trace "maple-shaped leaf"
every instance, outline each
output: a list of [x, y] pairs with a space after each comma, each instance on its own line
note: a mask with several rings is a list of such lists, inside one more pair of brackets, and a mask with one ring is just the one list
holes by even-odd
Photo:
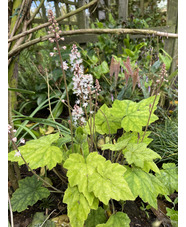
[[[121, 100], [115, 100], [111, 109], [112, 115], [116, 117], [114, 118], [118, 118], [122, 119], [121, 123], [122, 129], [123, 127], [126, 132], [133, 131], [140, 132], [142, 131], [142, 127], [147, 125], [148, 120], [150, 113], [151, 108], [155, 98], [155, 96], [153, 96], [136, 103], [135, 102], [128, 100], [119, 101]], [[157, 116], [152, 113], [155, 111], [159, 98], [159, 96], [157, 96], [154, 107], [152, 111], [151, 117], [149, 123], [149, 124], [157, 120], [158, 118]]]
[[124, 156], [129, 164], [134, 164], [139, 167], [144, 168], [144, 163], [146, 162], [150, 162], [154, 160], [152, 159], [160, 158], [161, 160], [161, 156], [152, 150], [148, 148], [147, 149], [147, 144], [143, 143], [136, 144], [132, 143], [131, 144], [129, 143], [126, 148], [123, 152]]
[[176, 163], [164, 163], [162, 167], [164, 168], [161, 171], [160, 169], [160, 174], [156, 174], [156, 177], [165, 185], [169, 192], [169, 195], [173, 193], [175, 192], [173, 191], [178, 191], [178, 169], [175, 164]]
[[[57, 134], [53, 134], [45, 136], [44, 136], [36, 140], [32, 140], [27, 142], [26, 145], [19, 147], [21, 154], [32, 169], [36, 169], [40, 167], [47, 166], [49, 170], [56, 166], [57, 163], [61, 163], [63, 158], [63, 153], [61, 149], [53, 144], [53, 143], [57, 141], [59, 137], [59, 133], [55, 133]], [[8, 160], [11, 161], [17, 161], [19, 165], [25, 164], [21, 157], [16, 157], [14, 156], [16, 152], [17, 151], [11, 151], [8, 155]]]
[[111, 108], [108, 108], [106, 104], [105, 104], [101, 106], [101, 107], [98, 111], [95, 116], [95, 123], [96, 131], [101, 134], [113, 134], [117, 132], [117, 129], [121, 128], [121, 120], [120, 118], [116, 118], [112, 113]]
[[126, 171], [124, 167], [117, 163], [112, 163], [108, 160], [109, 161], [104, 160], [106, 161], [99, 163], [96, 167], [97, 171], [93, 172], [88, 178], [88, 191], [89, 191], [93, 192], [96, 197], [105, 204], [107, 205], [109, 201], [111, 198], [117, 200], [117, 201], [122, 200], [133, 200], [134, 198], [127, 183], [126, 182], [123, 177], [124, 172]]
[[105, 223], [107, 219], [106, 218], [105, 211], [102, 207], [98, 207], [98, 209], [96, 210], [91, 210], [91, 211], [88, 216], [87, 220], [85, 222], [85, 227], [94, 227], [98, 225], [99, 224]]
[[86, 220], [91, 209], [97, 209], [98, 207], [98, 202], [99, 202], [96, 198], [94, 201], [92, 205], [93, 206], [90, 206], [87, 200], [83, 194], [84, 193], [79, 192], [78, 187], [76, 186], [72, 187], [68, 186], [67, 190], [66, 190], [63, 198], [63, 202], [67, 204], [68, 216], [70, 220], [70, 223], [72, 227], [83, 227], [84, 225], [84, 221]]
[[[129, 142], [132, 143], [140, 143], [142, 142], [148, 145], [154, 140], [152, 138], [148, 138], [148, 137], [151, 133], [151, 131], [146, 131], [144, 138], [143, 137], [144, 133], [144, 131], [141, 132], [125, 132], [122, 136], [118, 138], [117, 142], [119, 142], [126, 139], [130, 138]], [[143, 138], [143, 142], [142, 139], [142, 137]]]
[[77, 154], [73, 154], [69, 156], [69, 157], [64, 164], [64, 167], [68, 169], [67, 175], [68, 177], [69, 183], [71, 187], [77, 185], [79, 191], [83, 193], [87, 200], [90, 206], [91, 205], [94, 197], [96, 197], [104, 203], [108, 205], [108, 201], [112, 198], [116, 200], [132, 200], [133, 196], [126, 182], [123, 177], [124, 172], [126, 171], [124, 167], [118, 164], [113, 164], [109, 161], [107, 161], [104, 157], [100, 155], [96, 152], [91, 152], [85, 160], [81, 155]]
[[144, 161], [144, 165], [142, 169], [146, 172], [147, 172], [147, 173], [151, 170], [157, 173], [160, 173], [160, 171], [156, 164], [152, 161]]
[[122, 212], [118, 212], [115, 214], [111, 215], [107, 222], [104, 224], [100, 224], [95, 227], [129, 227], [130, 225], [131, 220], [129, 219], [128, 215]]
[[105, 144], [101, 146], [102, 151], [103, 150], [107, 150], [108, 149], [114, 151], [119, 151], [125, 148], [128, 144], [131, 138], [132, 137], [129, 137], [125, 139], [118, 142], [114, 144]]
[[83, 193], [87, 200], [90, 206], [91, 206], [94, 200], [94, 196], [93, 192], [89, 192], [88, 189], [88, 181], [89, 177], [92, 173], [96, 171], [96, 167], [94, 166], [100, 165], [98, 164], [105, 161], [105, 160], [103, 156], [99, 155], [95, 152], [93, 152], [88, 155], [87, 159], [83, 159], [85, 158], [81, 155], [79, 154], [71, 154], [64, 164], [64, 168], [68, 169], [67, 175], [70, 186], [72, 187], [77, 185], [78, 186], [78, 190]]
[[31, 206], [35, 204], [38, 200], [42, 200], [43, 198], [47, 198], [50, 194], [49, 190], [46, 188], [42, 187], [43, 182], [39, 181], [37, 177], [35, 176], [31, 176], [33, 177], [27, 177], [22, 180], [19, 181], [19, 187], [13, 194], [11, 199], [11, 203], [13, 211], [17, 211], [20, 212], [24, 210], [29, 206]]
[[159, 194], [166, 195], [167, 195], [168, 192], [166, 187], [162, 184], [162, 182], [158, 180], [158, 178], [151, 174], [145, 172], [139, 168], [135, 167], [134, 168], [126, 167], [127, 168], [127, 172], [125, 173], [124, 177], [128, 184], [131, 190], [135, 197], [135, 199], [138, 195], [144, 202], [151, 204], [150, 205], [156, 209], [157, 209], [157, 197]]

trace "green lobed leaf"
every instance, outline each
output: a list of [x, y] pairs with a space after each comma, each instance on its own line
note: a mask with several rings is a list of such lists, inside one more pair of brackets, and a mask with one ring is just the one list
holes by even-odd
[[[59, 133], [55, 133], [57, 134], [53, 134], [45, 136], [44, 136], [36, 140], [32, 140], [27, 142], [26, 145], [19, 147], [19, 149], [24, 158], [29, 165], [32, 169], [36, 169], [40, 167], [47, 166], [49, 170], [56, 166], [57, 163], [61, 163], [63, 158], [63, 154], [62, 150], [58, 147], [52, 144], [53, 143], [57, 141], [59, 137]], [[25, 164], [21, 157], [16, 157], [14, 156], [16, 152], [17, 151], [11, 151], [8, 155], [8, 160], [11, 161], [17, 161], [19, 165]]]
[[144, 131], [140, 131], [142, 132], [125, 132], [120, 138], [119, 137], [117, 142], [121, 141], [125, 139], [130, 138], [129, 144], [130, 143], [140, 143], [142, 142], [148, 145], [154, 140], [152, 138], [148, 138], [148, 137], [151, 133], [151, 131], [147, 131], [145, 134], [143, 141], [142, 140], [144, 133]]
[[89, 154], [85, 160], [80, 154], [71, 154], [64, 164], [64, 167], [68, 169], [67, 174], [70, 186], [72, 187], [76, 185], [78, 186], [79, 191], [83, 193], [91, 207], [91, 205], [95, 196], [104, 203], [108, 205], [108, 201], [112, 198], [116, 200], [130, 200], [134, 199], [134, 198], [126, 182], [123, 177], [123, 175], [126, 170], [124, 167], [118, 164], [113, 164], [109, 161], [107, 161], [104, 157], [95, 152]]
[[160, 171], [156, 164], [152, 161], [144, 161], [144, 165], [142, 169], [146, 172], [148, 173], [150, 170], [154, 171], [156, 173], [160, 173]]
[[[147, 144], [143, 143], [136, 144], [132, 143], [133, 144], [128, 144], [126, 148], [123, 153], [129, 165], [130, 164], [134, 164], [139, 167], [144, 168], [144, 163], [147, 162], [151, 162], [154, 160], [152, 159], [161, 158], [161, 156], [152, 150], [148, 148], [147, 149]], [[147, 166], [147, 163], [146, 164]]]
[[108, 108], [106, 104], [105, 104], [101, 106], [101, 107], [98, 111], [95, 116], [95, 121], [96, 131], [101, 134], [113, 134], [117, 132], [117, 129], [121, 128], [121, 118], [117, 118], [113, 115], [111, 109], [113, 108]]
[[85, 222], [85, 227], [94, 227], [99, 224], [105, 223], [107, 219], [106, 218], [104, 209], [102, 207], [98, 207], [98, 209], [96, 210], [91, 210], [91, 211], [88, 216], [87, 220]]
[[166, 195], [167, 195], [168, 192], [166, 188], [158, 179], [158, 178], [151, 174], [145, 172], [139, 168], [133, 167], [135, 168], [125, 167], [127, 168], [127, 172], [125, 173], [124, 177], [128, 184], [131, 190], [135, 197], [135, 199], [138, 195], [144, 202], [151, 204], [150, 205], [156, 209], [157, 209], [157, 197], [159, 194]]
[[124, 167], [117, 163], [112, 163], [108, 160], [109, 161], [104, 160], [106, 161], [99, 163], [96, 167], [97, 172], [95, 170], [88, 178], [88, 191], [92, 191], [97, 198], [105, 204], [107, 205], [109, 201], [111, 198], [117, 200], [117, 201], [122, 200], [133, 200], [134, 198], [133, 194], [132, 194], [130, 189], [128, 186], [127, 182], [124, 180], [123, 175], [126, 170]]
[[93, 193], [88, 191], [88, 178], [92, 173], [92, 172], [96, 171], [94, 166], [94, 162], [95, 162], [99, 163], [101, 159], [105, 160], [104, 159], [101, 155], [97, 155], [96, 157], [95, 153], [91, 153], [88, 157], [86, 161], [83, 156], [79, 154], [71, 154], [64, 164], [64, 168], [68, 169], [67, 175], [70, 186], [72, 187], [77, 185], [78, 186], [78, 190], [83, 193], [87, 200], [90, 206], [91, 206], [94, 200], [94, 196], [95, 197]]
[[[147, 125], [148, 120], [150, 112], [150, 105], [152, 106], [155, 96], [153, 96], [136, 103], [135, 102], [128, 100], [119, 101], [121, 100], [115, 100], [112, 107], [112, 114], [116, 117], [114, 118], [118, 118], [122, 119], [121, 124], [121, 125], [124, 129], [126, 132], [133, 131], [141, 132], [142, 131], [142, 127]], [[152, 113], [149, 123], [149, 124], [157, 120], [158, 118], [157, 116], [153, 114], [155, 110], [159, 100], [159, 96], [157, 96], [154, 107]]]
[[113, 151], [119, 151], [125, 148], [130, 140], [132, 138], [130, 137], [128, 138], [127, 138], [118, 142], [114, 144], [105, 144], [101, 146], [101, 149], [104, 150], [109, 149]]
[[178, 169], [175, 164], [176, 163], [164, 163], [162, 167], [164, 168], [161, 171], [160, 169], [160, 174], [156, 174], [156, 176], [165, 186], [168, 190], [169, 191], [169, 195], [173, 193], [175, 192], [173, 191], [178, 191]]
[[172, 226], [174, 227], [178, 227], [178, 211], [171, 209], [167, 207], [166, 208], [167, 214], [166, 215], [170, 217]]
[[68, 216], [70, 220], [70, 223], [72, 227], [83, 227], [84, 225], [84, 221], [86, 220], [91, 209], [97, 209], [99, 200], [95, 199], [94, 201], [92, 205], [93, 206], [90, 206], [87, 200], [83, 194], [84, 193], [79, 192], [78, 187], [76, 186], [72, 187], [68, 186], [67, 190], [66, 190], [64, 195], [63, 202], [67, 204]]
[[37, 201], [43, 199], [43, 198], [47, 198], [50, 194], [49, 190], [46, 188], [42, 187], [42, 182], [38, 180], [36, 176], [31, 176], [33, 177], [27, 177], [22, 180], [19, 181], [19, 187], [13, 194], [11, 199], [11, 203], [13, 211], [17, 211], [20, 212], [24, 210], [30, 205], [30, 206], [34, 205]]
[[131, 220], [129, 219], [128, 215], [122, 212], [118, 212], [115, 214], [111, 215], [107, 222], [104, 224], [100, 224], [95, 227], [129, 227], [130, 225]]

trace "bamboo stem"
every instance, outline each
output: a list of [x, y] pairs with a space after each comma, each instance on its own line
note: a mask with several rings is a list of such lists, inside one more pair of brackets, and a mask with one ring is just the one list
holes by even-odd
[[[63, 32], [63, 36], [75, 35], [80, 34], [142, 34], [158, 36], [170, 38], [178, 38], [178, 34], [173, 33], [169, 33], [151, 30], [139, 29], [79, 29], [77, 30], [65, 31]], [[42, 37], [42, 36], [18, 46], [18, 47], [13, 50], [9, 51], [8, 55], [8, 59], [9, 58], [13, 56], [24, 49], [29, 47], [40, 42], [46, 41], [50, 38], [54, 38], [54, 34], [50, 34]], [[9, 39], [9, 43], [10, 42], [16, 39], [11, 38], [13, 39]]]

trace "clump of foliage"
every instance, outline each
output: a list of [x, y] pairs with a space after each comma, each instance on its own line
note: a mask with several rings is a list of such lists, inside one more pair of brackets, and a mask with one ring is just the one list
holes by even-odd
[[166, 119], [165, 122], [157, 124], [155, 124], [152, 126], [151, 127], [152, 132], [150, 137], [154, 139], [150, 145], [151, 149], [152, 149], [158, 153], [162, 158], [162, 159], [157, 161], [157, 163], [168, 162], [173, 162], [176, 164], [178, 164], [178, 123], [176, 119]]
[[[111, 47], [107, 51], [108, 59], [101, 61], [99, 57], [94, 54], [90, 55], [88, 51], [81, 51], [85, 61], [85, 65], [77, 45], [73, 45], [67, 57], [63, 56], [63, 50], [69, 50], [64, 46], [62, 52], [59, 47], [60, 33], [58, 25], [54, 18], [52, 11], [49, 11], [50, 31], [55, 35], [48, 40], [56, 45], [50, 55], [61, 71], [61, 77], [57, 77], [55, 81], [60, 80], [60, 89], [64, 90], [59, 103], [67, 106], [69, 112], [68, 124], [64, 125], [55, 121], [63, 111], [55, 115], [51, 108], [49, 89], [51, 85], [47, 79], [48, 92], [40, 103], [49, 102], [50, 118], [43, 122], [56, 125], [55, 130], [38, 138], [29, 141], [21, 147], [19, 143], [25, 143], [22, 137], [17, 143], [17, 138], [20, 134], [20, 128], [16, 133], [9, 124], [8, 130], [10, 139], [15, 149], [10, 152], [8, 157], [10, 162], [17, 162], [19, 166], [26, 165], [34, 176], [23, 178], [19, 183], [19, 187], [13, 194], [11, 200], [13, 211], [21, 212], [40, 200], [48, 198], [51, 193], [49, 189], [63, 195], [63, 203], [67, 204], [67, 214], [72, 227], [94, 226], [98, 227], [107, 226], [119, 227], [130, 226], [130, 218], [124, 212], [116, 211], [113, 201], [120, 202], [122, 211], [124, 202], [128, 200], [134, 201], [139, 196], [143, 202], [156, 209], [158, 208], [157, 199], [159, 195], [167, 197], [178, 190], [176, 161], [167, 156], [167, 151], [160, 152], [160, 147], [169, 148], [168, 144], [177, 131], [175, 125], [169, 125], [169, 121], [163, 134], [161, 130], [161, 141], [159, 146], [154, 135], [158, 134], [158, 126], [152, 126], [149, 132], [148, 127], [159, 119], [156, 112], [160, 98], [159, 94], [162, 87], [168, 83], [166, 71], [170, 66], [170, 60], [166, 53], [160, 53], [160, 60], [152, 63], [147, 82], [146, 77], [140, 80], [140, 74], [144, 73], [142, 66], [135, 63], [140, 59], [141, 49], [147, 45], [145, 42], [138, 45], [131, 45], [128, 36], [125, 40], [126, 46], [120, 56], [111, 56], [109, 52]], [[45, 176], [48, 171], [52, 171], [58, 176], [65, 186], [65, 190], [56, 188], [50, 179]], [[60, 175], [56, 170], [57, 165], [62, 167], [64, 176]], [[172, 220], [176, 219], [175, 214], [167, 210]], [[32, 117], [35, 113], [24, 120], [39, 120]], [[69, 93], [77, 99], [70, 102]], [[51, 65], [51, 78], [56, 69]], [[107, 103], [104, 98], [107, 94], [111, 94]], [[157, 160], [163, 160], [164, 164], [160, 167]], [[134, 97], [141, 88], [142, 91], [136, 99]], [[176, 132], [168, 137], [169, 130]], [[103, 80], [107, 81], [107, 85], [102, 87]], [[106, 214], [109, 206], [111, 215]], [[43, 174], [37, 174], [38, 167]], [[177, 148], [175, 150], [169, 149], [172, 155]], [[110, 59], [110, 67], [106, 60]], [[25, 126], [29, 121], [25, 121], [23, 126]], [[106, 46], [102, 46], [103, 53]], [[19, 120], [24, 116], [19, 115]], [[100, 39], [99, 44], [104, 41]], [[117, 88], [121, 89], [118, 93]], [[152, 89], [150, 93], [149, 86]], [[148, 63], [153, 59], [150, 58]]]

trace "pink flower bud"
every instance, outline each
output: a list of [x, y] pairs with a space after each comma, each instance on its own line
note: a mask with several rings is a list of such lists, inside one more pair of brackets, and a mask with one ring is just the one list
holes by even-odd
[[51, 57], [55, 55], [54, 54], [53, 52], [50, 52], [50, 55]]
[[17, 138], [15, 137], [13, 138], [12, 139], [13, 142], [17, 142]]
[[15, 157], [20, 157], [21, 155], [20, 151], [17, 151], [14, 156]]
[[22, 138], [20, 139], [20, 143], [25, 144], [25, 140], [26, 139]]

